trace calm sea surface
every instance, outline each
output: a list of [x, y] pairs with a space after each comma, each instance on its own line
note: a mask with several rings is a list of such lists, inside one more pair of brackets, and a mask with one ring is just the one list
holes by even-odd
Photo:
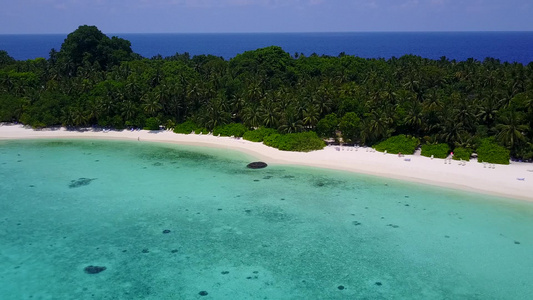
[[[133, 50], [145, 57], [149, 58], [158, 54], [165, 56], [188, 52], [192, 55], [211, 54], [229, 59], [242, 52], [272, 45], [280, 46], [286, 51], [292, 54], [297, 52], [309, 55], [313, 53], [337, 56], [341, 52], [366, 58], [389, 58], [393, 56], [399, 57], [406, 54], [413, 54], [427, 58], [436, 59], [445, 56], [451, 59], [462, 60], [473, 58], [481, 61], [488, 57], [498, 58], [503, 62], [516, 62], [527, 64], [533, 61], [533, 32], [412, 32], [410, 33], [300, 33], [248, 34], [113, 34], [131, 41]], [[0, 49], [6, 50], [13, 57], [19, 60], [32, 59], [39, 57], [47, 58], [52, 47], [58, 51], [67, 35], [0, 35]]]
[[[149, 143], [66, 140], [41, 140], [37, 141], [0, 141], [0, 299], [284, 299], [530, 299], [533, 292], [533, 204], [529, 203], [378, 178], [311, 168], [273, 166], [260, 170], [249, 170], [245, 166], [252, 158], [231, 151]], [[87, 274], [83, 269], [91, 265], [107, 268], [99, 274]]]

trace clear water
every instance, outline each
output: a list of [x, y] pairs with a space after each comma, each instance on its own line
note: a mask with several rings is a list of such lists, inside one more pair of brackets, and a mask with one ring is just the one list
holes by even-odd
[[[253, 158], [231, 151], [147, 143], [67, 140], [42, 140], [38, 141], [1, 141], [0, 147], [0, 299], [363, 299], [530, 299], [533, 289], [533, 205], [529, 203], [346, 173], [299, 167], [273, 166], [260, 170], [249, 170], [244, 166]], [[107, 267], [101, 274], [87, 274], [83, 269], [90, 265]]]
[[[443, 56], [460, 61], [472, 58], [482, 61], [489, 56], [503, 61], [527, 64], [533, 61], [533, 32], [346, 32], [344, 33], [274, 33], [204, 34], [112, 34], [131, 41], [133, 51], [149, 58], [159, 54], [166, 56], [187, 52], [193, 55], [210, 54], [230, 59], [243, 52], [273, 45], [281, 47], [290, 54], [297, 52], [307, 55], [314, 53], [336, 56], [341, 52], [365, 58], [385, 58], [398, 57], [408, 54], [418, 55], [425, 58], [438, 59]], [[34, 59], [38, 57], [48, 58], [51, 48], [59, 50], [67, 34], [51, 34], [49, 35], [0, 35], [0, 49], [5, 50], [13, 57], [19, 60]]]

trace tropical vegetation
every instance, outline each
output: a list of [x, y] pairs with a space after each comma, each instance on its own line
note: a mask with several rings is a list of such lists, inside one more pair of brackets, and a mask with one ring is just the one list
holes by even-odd
[[[466, 160], [466, 161], [470, 160], [473, 153], [472, 149], [460, 147], [458, 147], [454, 149], [453, 156], [452, 158], [455, 160]], [[509, 161], [509, 158], [507, 158], [507, 161]]]
[[387, 153], [398, 154], [413, 154], [418, 146], [420, 142], [417, 138], [411, 136], [407, 136], [403, 134], [391, 137], [386, 140], [379, 143], [373, 147], [378, 151], [383, 152], [387, 151]]
[[275, 46], [244, 52], [229, 60], [210, 55], [191, 56], [187, 53], [145, 58], [133, 52], [129, 41], [116, 37], [108, 37], [93, 26], [81, 26], [67, 37], [59, 50], [51, 49], [49, 57], [16, 62], [6, 51], [0, 51], [0, 122], [19, 122], [35, 127], [56, 126], [96, 126], [117, 128], [144, 127], [156, 128], [154, 123], [183, 133], [198, 132], [207, 133], [229, 124], [241, 124], [248, 130], [267, 127], [281, 135], [314, 132], [321, 138], [365, 145], [375, 145], [393, 136], [406, 135], [428, 144], [447, 144], [452, 149], [484, 149], [482, 141], [491, 137], [491, 145], [503, 147], [516, 159], [533, 159], [533, 64], [508, 63], [494, 59], [457, 61], [443, 58], [435, 60], [409, 55], [387, 59], [368, 59], [342, 54], [336, 57], [312, 54], [308, 56], [298, 53], [292, 55]]
[[421, 146], [421, 154], [422, 156], [438, 158], [446, 158], [450, 153], [450, 147], [448, 144], [442, 143], [440, 144], [425, 144]]

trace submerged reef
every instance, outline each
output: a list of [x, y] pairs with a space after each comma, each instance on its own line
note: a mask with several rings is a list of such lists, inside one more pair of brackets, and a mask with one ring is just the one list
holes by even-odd
[[93, 266], [91, 265], [84, 268], [85, 273], [90, 274], [96, 274], [105, 271], [107, 268], [104, 266]]
[[76, 180], [71, 180], [70, 184], [68, 185], [70, 189], [71, 188], [77, 188], [83, 186], [89, 185], [92, 181], [98, 179], [96, 178], [80, 178]]

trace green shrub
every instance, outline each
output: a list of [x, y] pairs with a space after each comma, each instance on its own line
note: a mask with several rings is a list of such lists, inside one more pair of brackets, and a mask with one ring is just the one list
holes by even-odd
[[470, 148], [466, 148], [458, 147], [456, 148], [455, 148], [453, 152], [454, 152], [453, 159], [456, 160], [464, 160], [469, 161], [473, 152]]
[[478, 156], [478, 162], [483, 162], [508, 165], [510, 158], [510, 151], [504, 147], [501, 146], [496, 143], [493, 138], [484, 138], [479, 144], [476, 151]]
[[175, 126], [174, 131], [176, 133], [185, 134], [189, 134], [197, 129], [198, 127], [194, 122], [190, 121], [186, 121], [185, 123], [179, 124]]
[[228, 136], [241, 137], [245, 134], [244, 133], [248, 131], [248, 128], [244, 125], [240, 123], [230, 123], [232, 124], [228, 124], [215, 127], [213, 131], [213, 135], [216, 136], [220, 135], [223, 136]]
[[397, 135], [399, 136], [394, 136], [374, 146], [375, 150], [382, 152], [387, 151], [388, 153], [397, 154], [401, 152], [403, 154], [413, 154], [416, 148], [419, 144], [419, 140], [413, 137], [409, 137], [405, 135]]
[[201, 128], [196, 128], [194, 132], [196, 133], [194, 134], [208, 134], [210, 132], [207, 128], [203, 127]]
[[159, 127], [160, 123], [158, 119], [154, 117], [151, 117], [147, 119], [146, 118], [145, 125], [144, 129], [147, 130], [157, 130], [161, 129]]
[[168, 119], [164, 122], [163, 126], [164, 124], [165, 129], [169, 130], [174, 129], [174, 128], [176, 125], [174, 121], [175, 120], [169, 119]]
[[268, 136], [264, 138], [264, 144], [268, 146], [276, 148], [280, 150], [286, 151], [290, 151], [307, 152], [315, 150], [323, 149], [325, 146], [325, 142], [317, 136], [316, 132], [305, 132], [301, 133], [279, 134], [273, 134]]
[[438, 158], [446, 158], [449, 154], [450, 148], [448, 144], [444, 143], [445, 144], [426, 144], [422, 145], [421, 150], [421, 154], [422, 156], [431, 157], [433, 154], [433, 157]]
[[335, 113], [332, 113], [327, 115], [317, 123], [316, 128], [317, 132], [320, 137], [327, 138], [331, 138], [336, 137], [336, 131], [339, 125], [340, 120], [338, 118]]
[[243, 135], [243, 139], [254, 142], [263, 142], [264, 138], [265, 138], [273, 134], [278, 134], [277, 130], [269, 128], [259, 128], [259, 129], [248, 131]]
[[344, 142], [353, 142], [357, 141], [360, 135], [361, 125], [361, 121], [357, 114], [353, 112], [347, 112], [340, 120], [339, 129], [342, 133], [342, 138]]

